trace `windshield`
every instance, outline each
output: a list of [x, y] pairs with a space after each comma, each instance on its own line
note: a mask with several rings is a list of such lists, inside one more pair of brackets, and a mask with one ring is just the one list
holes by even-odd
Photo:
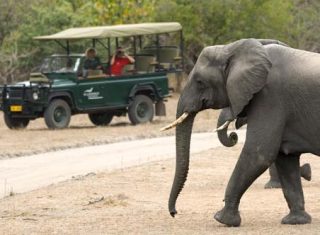
[[45, 58], [40, 68], [41, 73], [76, 73], [78, 70], [80, 63], [80, 58], [78, 57], [74, 57], [60, 56], [62, 57], [56, 56], [51, 56], [53, 57]]

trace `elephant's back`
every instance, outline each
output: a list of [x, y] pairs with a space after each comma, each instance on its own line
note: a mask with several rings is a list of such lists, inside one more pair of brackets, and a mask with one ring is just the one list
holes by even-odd
[[319, 119], [320, 115], [320, 55], [316, 53], [280, 46], [268, 46], [267, 49], [272, 65], [270, 72], [269, 72], [266, 86], [269, 90], [273, 91], [285, 106], [290, 107], [287, 109], [295, 112], [291, 113], [287, 115], [294, 115], [302, 113], [307, 113], [311, 110], [316, 111], [317, 115], [310, 114], [310, 118]]
[[286, 83], [290, 83], [299, 84], [300, 82], [313, 83], [320, 86], [320, 54], [311, 52], [278, 45], [267, 45], [265, 47], [272, 65], [271, 72], [270, 70], [269, 77], [271, 79], [280, 79]]
[[269, 45], [264, 47], [266, 48], [272, 67], [268, 75], [266, 90], [265, 94], [276, 102], [280, 102], [286, 114], [287, 120], [286, 127], [283, 134], [283, 142], [281, 146], [281, 151], [287, 153], [300, 153], [309, 152], [320, 155], [320, 124], [319, 120], [320, 114], [320, 55], [316, 53], [291, 48], [277, 45]]

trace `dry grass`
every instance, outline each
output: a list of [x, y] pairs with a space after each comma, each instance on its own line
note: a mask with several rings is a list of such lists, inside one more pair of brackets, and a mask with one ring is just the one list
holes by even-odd
[[167, 201], [174, 171], [174, 159], [140, 166], [112, 172], [104, 172], [74, 179], [24, 194], [19, 194], [0, 200], [0, 234], [157, 234], [291, 234], [319, 234], [320, 228], [320, 182], [320, 162], [315, 158], [309, 155], [303, 160], [310, 162], [314, 173], [312, 182], [304, 182], [307, 211], [313, 216], [313, 224], [298, 226], [290, 226], [280, 225], [280, 220], [288, 211], [281, 189], [264, 190], [263, 186], [268, 178], [267, 173], [259, 178], [245, 194], [241, 204], [242, 226], [238, 228], [227, 228], [213, 220], [213, 214], [223, 206], [222, 200], [227, 182], [237, 159], [241, 146], [230, 149], [219, 148], [194, 155], [192, 159], [187, 183], [177, 203], [178, 214], [175, 219], [171, 218], [167, 210]]
[[[0, 119], [0, 147], [1, 151], [0, 158], [10, 157], [14, 157], [42, 152], [59, 150], [67, 148], [116, 142], [124, 140], [139, 139], [174, 134], [174, 130], [166, 132], [160, 132], [159, 129], [175, 119], [175, 115], [178, 95], [174, 94], [172, 98], [169, 98], [166, 104], [167, 108], [167, 117], [155, 117], [154, 122], [135, 126], [131, 125], [127, 117], [115, 117], [110, 126], [102, 127], [97, 127], [92, 124], [86, 115], [78, 115], [72, 116], [70, 128], [63, 130], [48, 130], [42, 118], [30, 122], [28, 128], [24, 130], [9, 130], [3, 122], [3, 118]], [[216, 126], [216, 118], [219, 112], [214, 110], [208, 110], [199, 114], [196, 119], [194, 127], [194, 131], [210, 131]]]

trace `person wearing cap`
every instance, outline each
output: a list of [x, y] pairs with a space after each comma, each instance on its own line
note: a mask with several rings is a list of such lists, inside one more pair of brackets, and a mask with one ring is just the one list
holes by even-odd
[[96, 56], [96, 50], [93, 48], [88, 48], [85, 53], [86, 57], [85, 61], [84, 62], [84, 66], [83, 66], [85, 70], [97, 70], [102, 69], [102, 65], [100, 61], [100, 58]]
[[112, 57], [110, 62], [111, 66], [111, 74], [115, 76], [120, 76], [122, 73], [122, 69], [123, 69], [125, 65], [134, 63], [135, 62], [134, 58], [130, 56], [126, 53], [125, 52], [122, 47], [118, 47], [115, 54]]

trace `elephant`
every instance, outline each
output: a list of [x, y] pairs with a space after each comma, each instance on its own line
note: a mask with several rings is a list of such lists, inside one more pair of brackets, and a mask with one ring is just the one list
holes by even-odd
[[[229, 106], [226, 108], [222, 109], [218, 118], [217, 127], [216, 132], [220, 143], [227, 147], [232, 147], [236, 144], [238, 140], [238, 136], [235, 132], [231, 132], [230, 134], [227, 133], [230, 122], [234, 121], [232, 116], [232, 112]], [[274, 188], [281, 188], [281, 184], [280, 181], [275, 164], [272, 164], [269, 169], [270, 179], [265, 185], [264, 187], [267, 189]], [[311, 181], [312, 174], [311, 172], [311, 168], [310, 164], [307, 163], [300, 167], [300, 173], [301, 177], [308, 181]], [[246, 117], [240, 117], [236, 119], [235, 124], [236, 129], [238, 129], [245, 125], [247, 121]]]
[[164, 130], [176, 127], [176, 165], [174, 178], [167, 207], [172, 217], [176, 215], [176, 201], [185, 183], [188, 174], [190, 153], [190, 141], [193, 123], [197, 113], [206, 109], [217, 109], [230, 108], [232, 119], [245, 118], [247, 125], [246, 140], [226, 188], [224, 199], [224, 207], [213, 216], [217, 221], [228, 226], [240, 226], [241, 222], [239, 207], [241, 197], [254, 181], [274, 163], [278, 171], [283, 193], [290, 211], [280, 222], [284, 224], [302, 224], [311, 223], [312, 218], [305, 210], [305, 205], [300, 173], [300, 154], [305, 153], [320, 154], [320, 55], [315, 53], [288, 47], [276, 40], [255, 39], [251, 38], [236, 41], [225, 45], [209, 46], [202, 50], [194, 67], [189, 75], [187, 83], [182, 91], [178, 102], [176, 114], [177, 120], [162, 129]]
[[[265, 184], [264, 188], [266, 189], [275, 188], [281, 188], [281, 185], [277, 170], [277, 169], [274, 163], [269, 167], [270, 180]], [[312, 175], [311, 171], [311, 167], [309, 163], [305, 163], [307, 164], [303, 164], [300, 168], [300, 176], [306, 180], [309, 181], [311, 181]]]

